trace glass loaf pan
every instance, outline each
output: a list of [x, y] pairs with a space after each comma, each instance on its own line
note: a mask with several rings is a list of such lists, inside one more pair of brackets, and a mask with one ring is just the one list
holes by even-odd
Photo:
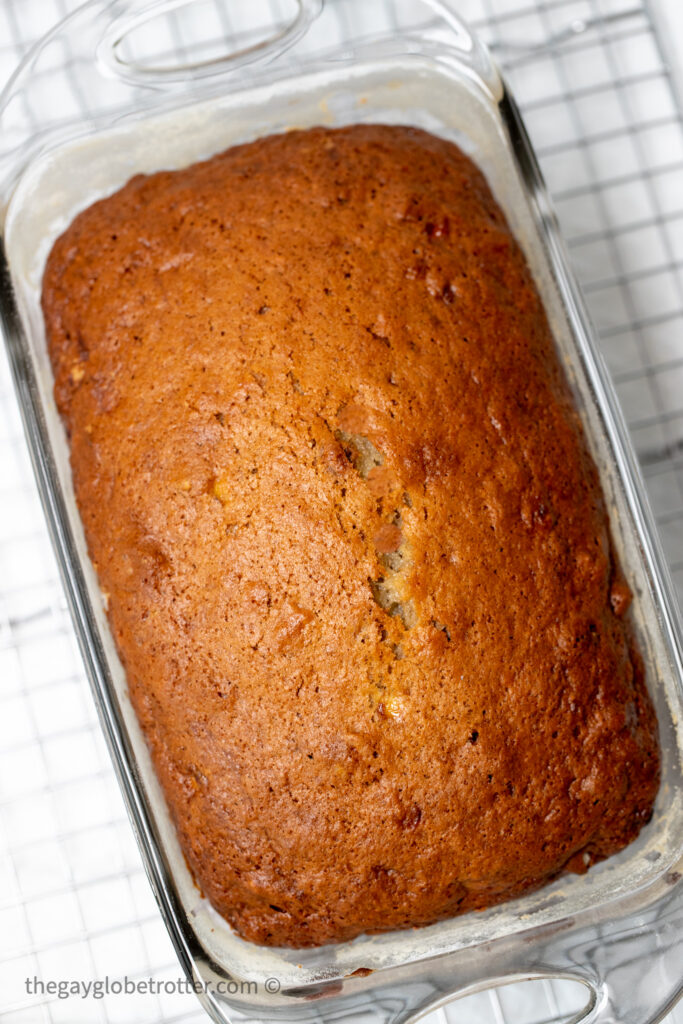
[[[442, 0], [395, 0], [385, 34], [329, 45], [338, 29], [337, 9], [342, 3], [348, 24], [363, 26], [368, 0], [291, 0], [292, 18], [267, 27], [258, 21], [259, 4], [250, 5], [248, 31], [235, 32], [231, 54], [176, 64], [132, 59], [133, 32], [178, 0], [92, 0], [53, 31], [27, 58], [2, 96], [0, 127], [1, 314], [6, 340], [34, 468], [94, 696], [147, 871], [183, 968], [202, 990], [200, 997], [214, 1021], [372, 1021], [376, 1024], [405, 1024], [450, 998], [502, 981], [549, 975], [576, 978], [587, 985], [586, 1019], [641, 1024], [659, 1019], [683, 988], [683, 717], [683, 656], [677, 607], [630, 442], [563, 248], [538, 168], [513, 100], [482, 45]], [[295, 126], [373, 122], [414, 124], [458, 142], [483, 169], [529, 261], [552, 325], [560, 356], [574, 391], [609, 505], [614, 541], [635, 596], [632, 613], [660, 723], [664, 776], [653, 819], [634, 845], [580, 877], [570, 875], [522, 899], [425, 928], [358, 939], [354, 942], [303, 951], [260, 948], [239, 940], [199, 894], [185, 865], [129, 699], [74, 501], [66, 438], [55, 407], [39, 302], [42, 268], [52, 243], [78, 211], [140, 172], [182, 166], [241, 141]], [[40, 105], [51, 76], [62, 74], [90, 109], [50, 117]]]

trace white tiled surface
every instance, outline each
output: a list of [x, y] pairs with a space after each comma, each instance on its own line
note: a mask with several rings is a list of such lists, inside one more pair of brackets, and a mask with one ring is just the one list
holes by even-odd
[[[103, 999], [41, 999], [26, 994], [25, 977], [92, 979], [129, 977], [179, 979], [180, 973], [145, 877], [109, 762], [79, 658], [37, 499], [4, 358], [0, 355], [0, 1020], [9, 1024], [108, 1022], [112, 1024], [197, 1024], [206, 1019], [192, 996], [110, 996]], [[509, 74], [539, 155], [639, 453], [679, 594], [683, 589], [683, 127], [652, 22], [641, 0], [463, 0], [459, 7], [494, 45]], [[429, 1024], [529, 1024], [556, 1019], [581, 1005], [577, 993], [562, 982], [541, 982], [478, 995], [428, 1017]], [[73, 0], [0, 0], [0, 79], [5, 80], [29, 43], [75, 5]], [[607, 19], [581, 36], [566, 38], [567, 25], [600, 15]], [[44, 102], [62, 103], [60, 96], [48, 88]], [[683, 1024], [680, 1008], [669, 1019]], [[558, 34], [556, 48], [542, 45]]]

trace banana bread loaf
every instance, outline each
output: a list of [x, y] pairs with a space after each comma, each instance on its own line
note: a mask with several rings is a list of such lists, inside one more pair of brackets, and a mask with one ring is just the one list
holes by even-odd
[[190, 868], [203, 892], [240, 935], [260, 943], [305, 946], [429, 922], [515, 897], [567, 871], [581, 871], [631, 842], [651, 814], [659, 773], [656, 722], [625, 615], [631, 597], [612, 553], [604, 500], [530, 271], [481, 173], [454, 144], [408, 127], [360, 126], [291, 132], [242, 145], [184, 170], [134, 177], [122, 190], [84, 210], [53, 247], [44, 276], [43, 305], [57, 401], [68, 432], [76, 496], [131, 693]]

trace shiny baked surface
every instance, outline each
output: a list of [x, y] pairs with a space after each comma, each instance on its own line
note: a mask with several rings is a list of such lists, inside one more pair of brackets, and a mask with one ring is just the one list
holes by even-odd
[[529, 271], [481, 175], [453, 145], [411, 128], [358, 127], [298, 132], [257, 141], [180, 172], [141, 177], [80, 215], [52, 250], [44, 281], [44, 306], [58, 402], [70, 434], [76, 493], [131, 692], [189, 862], [203, 891], [241, 934], [260, 943], [307, 945], [431, 921], [497, 902], [622, 848], [649, 817], [658, 781], [656, 726], [624, 620], [630, 594], [612, 559], [602, 497]]

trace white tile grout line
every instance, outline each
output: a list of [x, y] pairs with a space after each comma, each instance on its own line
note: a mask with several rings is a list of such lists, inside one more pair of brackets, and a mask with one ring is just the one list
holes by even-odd
[[546, 978], [547, 979], [543, 979], [543, 987], [548, 1003], [550, 1009], [551, 1017], [556, 1018], [560, 1016], [560, 1011], [555, 992], [551, 980]]
[[488, 993], [493, 1013], [495, 1024], [507, 1024], [507, 1022], [502, 1007], [499, 995], [497, 988], [489, 988]]

